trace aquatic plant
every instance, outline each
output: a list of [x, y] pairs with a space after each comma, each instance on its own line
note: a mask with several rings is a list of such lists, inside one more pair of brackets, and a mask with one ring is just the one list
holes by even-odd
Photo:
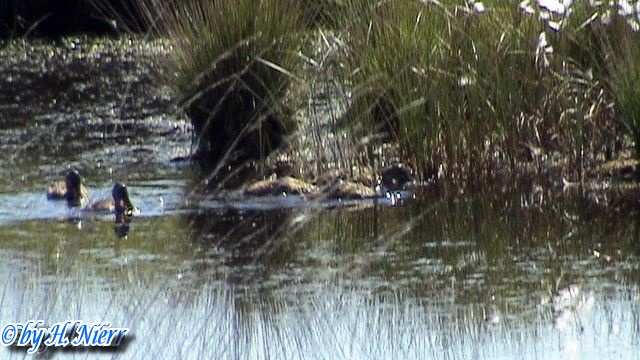
[[360, 138], [382, 130], [392, 133], [406, 157], [413, 157], [421, 175], [471, 179], [533, 164], [564, 161], [582, 177], [582, 168], [600, 159], [603, 153], [610, 157], [620, 137], [617, 127], [612, 125], [611, 94], [605, 91], [604, 59], [611, 57], [601, 45], [603, 37], [613, 42], [619, 34], [615, 29], [588, 26], [603, 11], [586, 2], [576, 3], [545, 1], [523, 1], [518, 4], [502, 1], [384, 1], [350, 0], [343, 21], [348, 54], [345, 58], [347, 83], [355, 92], [351, 108], [344, 117]]
[[625, 130], [630, 134], [634, 143], [635, 158], [640, 160], [640, 46], [637, 33], [631, 36], [624, 36], [620, 45], [621, 56], [615, 58], [612, 68], [611, 86], [615, 102], [615, 106]]
[[[199, 156], [211, 170], [230, 162], [240, 163], [248, 159], [261, 159], [285, 142], [299, 146], [291, 153], [300, 163], [313, 159], [334, 165], [319, 165], [318, 169], [342, 164], [351, 169], [363, 159], [381, 155], [380, 143], [391, 142], [398, 145], [397, 159], [415, 164], [418, 176], [424, 178], [440, 176], [473, 182], [479, 177], [492, 177], [507, 171], [543, 172], [545, 167], [561, 165], [569, 178], [582, 179], [586, 169], [599, 162], [620, 156], [628, 142], [623, 132], [640, 139], [634, 120], [634, 76], [623, 76], [634, 63], [632, 44], [628, 46], [629, 56], [620, 56], [623, 47], [616, 41], [623, 30], [609, 20], [627, 8], [621, 4], [525, 0], [517, 3], [494, 0], [437, 1], [317, 0], [298, 2], [287, 0], [208, 2], [201, 0], [163, 3], [157, 0], [141, 0], [150, 24], [173, 42], [169, 79], [183, 97], [182, 103], [194, 126]], [[339, 121], [339, 130], [328, 135], [325, 120], [305, 119], [304, 130], [287, 139], [296, 127], [294, 100], [306, 91], [311, 98], [327, 96], [326, 86], [339, 88], [328, 102], [349, 108]], [[312, 71], [325, 72], [306, 84], [303, 90], [291, 91], [291, 82]], [[316, 41], [326, 43], [327, 53], [314, 60], [308, 45]], [[309, 107], [311, 116], [339, 116], [342, 109], [320, 110]], [[345, 127], [352, 141], [347, 147], [343, 139]], [[302, 58], [308, 61], [304, 72], [299, 72]], [[633, 29], [632, 15], [623, 19]], [[309, 128], [316, 128], [318, 133], [307, 133]], [[338, 38], [330, 45], [329, 37]]]
[[298, 53], [306, 25], [306, 19], [299, 3], [292, 0], [240, 0], [218, 1], [192, 0], [181, 2], [165, 2], [154, 0], [140, 1], [148, 20], [160, 34], [169, 38], [172, 44], [170, 81], [183, 97], [182, 104], [194, 127], [197, 140], [199, 158], [214, 170], [225, 161], [261, 158], [282, 144], [285, 136], [295, 128], [288, 101], [289, 88], [301, 62]]
[[382, 128], [391, 132], [405, 152], [419, 158], [417, 162], [423, 175], [427, 175], [440, 165], [453, 172], [470, 168], [472, 164], [478, 164], [482, 153], [495, 151], [500, 142], [508, 142], [503, 151], [516, 151], [518, 141], [514, 129], [520, 109], [530, 101], [524, 97], [541, 93], [530, 88], [536, 83], [527, 79], [538, 77], [533, 62], [534, 54], [522, 51], [523, 46], [534, 47], [538, 31], [531, 31], [538, 25], [525, 19], [516, 24], [517, 11], [512, 6], [496, 5], [490, 14], [483, 14], [484, 10], [481, 6], [462, 7], [416, 1], [379, 3], [353, 0], [350, 4], [352, 12], [362, 14], [349, 17], [358, 19], [348, 29], [347, 41], [350, 47], [350, 54], [346, 61], [353, 76], [351, 80], [357, 90], [354, 102], [356, 118], [366, 128]]
[[616, 113], [616, 118], [622, 129], [630, 136], [634, 146], [634, 157], [640, 160], [640, 36], [637, 18], [631, 18], [619, 15], [614, 15], [607, 26], [616, 30], [611, 36], [601, 36], [600, 40], [604, 49], [607, 68], [606, 77], [609, 92], [610, 91]]
[[[573, 83], [572, 87], [579, 91], [583, 84], [590, 84], [587, 92], [573, 91], [576, 96], [586, 96], [583, 102], [583, 124], [591, 129], [582, 136], [584, 142], [588, 142], [587, 147], [597, 151], [592, 156], [597, 160], [608, 160], [618, 157], [626, 145], [630, 145], [629, 140], [635, 147], [636, 158], [640, 155], [640, 133], [637, 119], [640, 114], [640, 104], [637, 99], [640, 94], [640, 48], [638, 12], [627, 0], [603, 3], [579, 2], [571, 6], [569, 15], [556, 22], [559, 31], [555, 34], [555, 47], [562, 56], [565, 63], [572, 67]], [[609, 138], [602, 144], [594, 144], [600, 138]], [[581, 72], [583, 76], [574, 76]]]

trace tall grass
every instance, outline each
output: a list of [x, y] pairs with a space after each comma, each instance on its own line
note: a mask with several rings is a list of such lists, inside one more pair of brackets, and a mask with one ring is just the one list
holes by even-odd
[[[220, 159], [260, 159], [286, 142], [285, 137], [296, 128], [294, 100], [301, 94], [291, 90], [291, 85], [304, 76], [299, 53], [308, 50], [309, 38], [321, 39], [327, 25], [342, 47], [326, 58], [339, 57], [340, 66], [325, 69], [332, 83], [348, 88], [335, 103], [350, 104], [343, 118], [351, 125], [349, 133], [369, 153], [376, 140], [393, 141], [399, 145], [398, 158], [414, 162], [421, 177], [442, 176], [457, 180], [488, 178], [520, 170], [541, 172], [560, 165], [568, 178], [581, 179], [596, 163], [623, 155], [628, 134], [635, 143], [640, 145], [640, 131], [635, 119], [638, 111], [638, 44], [628, 16], [618, 19], [621, 7], [616, 4], [577, 3], [550, 9], [531, 1], [448, 1], [312, 0], [301, 2], [286, 0], [171, 1], [141, 0], [150, 23], [173, 42], [170, 79], [183, 97], [183, 104], [194, 126], [200, 153], [216, 167], [223, 163]], [[339, 140], [328, 145], [325, 133], [317, 133], [316, 150], [298, 149], [300, 153], [327, 154], [325, 146], [334, 146], [340, 163], [352, 163], [347, 159], [359, 156], [357, 148], [346, 151]], [[306, 91], [324, 88], [309, 83]], [[334, 62], [321, 59], [319, 66]]]
[[291, 0], [243, 0], [213, 1], [197, 0], [164, 2], [157, 0], [140, 1], [148, 20], [160, 34], [169, 38], [173, 45], [170, 66], [170, 81], [183, 97], [183, 104], [196, 132], [198, 149], [204, 158], [216, 165], [225, 157], [259, 158], [282, 144], [284, 136], [295, 127], [288, 96], [291, 83], [297, 78], [300, 62], [298, 53], [308, 21], [299, 2]]
[[[608, 83], [614, 102], [618, 121], [622, 127], [631, 137], [634, 144], [634, 155], [636, 159], [640, 159], [640, 35], [635, 27], [639, 26], [637, 20], [615, 16], [611, 21], [610, 26], [616, 28], [615, 36], [602, 38], [603, 46], [607, 49]], [[636, 22], [629, 23], [628, 19]]]
[[[350, 5], [354, 12], [362, 14], [346, 31], [351, 52], [347, 61], [349, 68], [355, 75], [352, 80], [358, 90], [355, 106], [369, 128], [383, 122], [397, 121], [397, 128], [391, 127], [404, 151], [419, 158], [418, 163], [423, 175], [441, 164], [450, 173], [462, 173], [480, 161], [484, 153], [502, 152], [501, 157], [514, 159], [520, 142], [517, 131], [519, 111], [529, 102], [526, 96], [544, 93], [536, 90], [538, 74], [534, 65], [534, 53], [525, 53], [524, 48], [535, 48], [540, 26], [530, 19], [522, 19], [511, 4], [496, 5], [489, 14], [478, 14], [467, 8], [437, 4], [426, 4], [422, 1], [388, 2], [352, 1]], [[380, 118], [380, 103], [389, 103], [396, 119]]]
[[[481, 6], [472, 1], [386, 1], [352, 0], [347, 2], [349, 10], [343, 19], [345, 37], [349, 52], [346, 58], [348, 83], [356, 92], [353, 108], [344, 116], [358, 129], [373, 132], [390, 125], [406, 157], [412, 157], [423, 176], [435, 175], [437, 168], [445, 177], [475, 179], [500, 173], [505, 169], [526, 168], [528, 163], [567, 164], [569, 173], [582, 178], [584, 167], [615, 155], [610, 152], [621, 136], [613, 118], [611, 100], [616, 97], [616, 106], [627, 109], [615, 114], [632, 120], [635, 109], [633, 91], [638, 89], [632, 75], [634, 64], [638, 61], [632, 46], [626, 46], [628, 56], [620, 57], [614, 48], [602, 46], [607, 42], [615, 43], [621, 34], [620, 29], [601, 23], [606, 11], [616, 11], [616, 6], [609, 4], [596, 8], [583, 1], [556, 13], [533, 4], [485, 0]], [[619, 74], [615, 86], [606, 87], [611, 71], [604, 71], [609, 60], [627, 58], [626, 62], [615, 60], [614, 73]], [[626, 126], [631, 134], [634, 126]], [[389, 106], [391, 111], [380, 111]]]
[[638, 43], [637, 34], [632, 37], [625, 36], [623, 39], [620, 57], [616, 59], [613, 65], [613, 75], [611, 79], [616, 108], [619, 113], [620, 119], [625, 128], [631, 135], [635, 146], [634, 149], [636, 159], [640, 159], [640, 56], [640, 43]]
[[309, 18], [311, 27], [326, 28], [333, 28], [338, 25], [337, 21], [338, 15], [342, 10], [343, 12], [345, 7], [342, 0], [300, 0], [306, 16]]

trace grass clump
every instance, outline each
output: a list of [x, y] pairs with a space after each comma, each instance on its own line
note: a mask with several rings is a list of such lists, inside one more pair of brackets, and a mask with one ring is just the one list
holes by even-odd
[[198, 155], [210, 169], [215, 169], [225, 161], [234, 160], [241, 161], [260, 158], [282, 144], [285, 136], [295, 128], [288, 96], [290, 87], [299, 70], [300, 60], [298, 53], [308, 21], [297, 0], [238, 0], [216, 1], [196, 0], [164, 2], [157, 0], [143, 0], [142, 5], [148, 20], [160, 34], [169, 38], [173, 45], [171, 57], [171, 82], [182, 96], [184, 107], [194, 126], [198, 149]]
[[640, 159], [640, 44], [637, 33], [630, 36], [628, 35], [623, 37], [620, 50], [622, 54], [613, 60], [612, 69], [613, 73], [611, 79], [613, 95], [618, 113], [625, 130], [630, 134], [634, 143], [634, 155], [636, 159]]
[[[235, 160], [260, 159], [282, 145], [296, 126], [292, 99], [301, 94], [291, 91], [291, 84], [302, 75], [301, 52], [308, 51], [308, 35], [315, 35], [329, 50], [316, 61], [308, 56], [306, 71], [323, 67], [329, 82], [342, 90], [328, 102], [348, 105], [341, 124], [347, 123], [356, 148], [343, 148], [341, 134], [333, 133], [334, 143], [328, 143], [328, 132], [320, 126], [314, 151], [302, 145], [294, 151], [317, 154], [315, 161], [333, 158], [335, 163], [351, 163], [351, 159], [384, 153], [378, 147], [380, 142], [396, 142], [395, 157], [414, 165], [421, 178], [441, 176], [451, 179], [475, 181], [521, 170], [542, 172], [558, 165], [571, 180], [583, 180], [587, 168], [623, 154], [629, 136], [640, 152], [640, 100], [640, 55], [634, 15], [623, 15], [620, 4], [583, 2], [538, 5], [535, 1], [510, 2], [498, 0], [477, 1], [373, 0], [248, 0], [165, 2], [157, 0], [141, 0], [150, 24], [173, 42], [171, 81], [182, 95], [184, 107], [194, 126], [200, 156], [211, 170]], [[309, 84], [308, 91], [324, 88], [326, 84]]]
[[[385, 130], [398, 142], [404, 157], [412, 158], [423, 178], [443, 173], [448, 178], [475, 179], [544, 162], [569, 164], [569, 173], [582, 178], [583, 168], [613, 154], [611, 148], [619, 149], [620, 135], [613, 119], [612, 98], [626, 119], [635, 119], [637, 83], [632, 71], [637, 58], [633, 45], [625, 45], [627, 56], [620, 56], [617, 49], [602, 44], [618, 42], [621, 30], [600, 20], [606, 11], [616, 11], [615, 4], [597, 8], [586, 2], [549, 9], [525, 1], [518, 4], [502, 1], [392, 1], [350, 0], [343, 23], [348, 54], [345, 60], [348, 86], [355, 90], [355, 96], [345, 118], [367, 135]], [[635, 138], [633, 126], [625, 119], [624, 125]]]
[[640, 159], [640, 35], [637, 31], [640, 27], [637, 19], [627, 17], [615, 16], [607, 26], [616, 29], [615, 34], [602, 38], [603, 47], [607, 55], [606, 60], [608, 80], [608, 87], [612, 97], [618, 123], [625, 132], [629, 134], [634, 145], [634, 150], [633, 154], [636, 159]]
[[[392, 2], [354, 1], [350, 4], [352, 11], [360, 14], [346, 33], [351, 51], [347, 60], [357, 94], [354, 102], [356, 118], [363, 128], [390, 131], [405, 153], [417, 158], [416, 163], [424, 176], [440, 166], [452, 174], [461, 174], [483, 163], [484, 153], [498, 154], [501, 158], [515, 159], [523, 136], [519, 132], [518, 115], [540, 92], [536, 91], [538, 72], [535, 66], [533, 51], [525, 52], [524, 48], [535, 48], [540, 26], [534, 22], [519, 18], [516, 8], [508, 4], [496, 5], [490, 13], [480, 13], [472, 8], [418, 1]], [[487, 170], [489, 165], [485, 163], [483, 170]]]
[[[563, 151], [580, 162], [578, 168], [594, 168], [597, 163], [630, 155], [627, 149], [632, 145], [639, 150], [640, 139], [638, 125], [634, 123], [640, 113], [640, 103], [634, 104], [638, 100], [640, 80], [640, 46], [638, 13], [629, 8], [629, 3], [623, 0], [614, 2], [577, 2], [560, 14], [550, 15], [542, 13], [545, 25], [554, 31], [548, 31], [555, 53], [555, 65], [552, 69], [556, 92], [556, 101], [562, 110], [557, 121], [564, 130], [556, 134], [558, 140], [566, 144]], [[640, 151], [636, 150], [635, 156], [640, 156]]]

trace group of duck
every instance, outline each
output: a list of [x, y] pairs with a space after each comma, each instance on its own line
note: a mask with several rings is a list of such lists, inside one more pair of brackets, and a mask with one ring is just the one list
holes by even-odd
[[128, 192], [127, 187], [120, 182], [113, 185], [111, 198], [106, 198], [93, 201], [90, 201], [88, 191], [82, 183], [82, 178], [77, 170], [72, 169], [67, 172], [64, 181], [57, 181], [49, 187], [47, 194], [48, 200], [66, 200], [67, 204], [70, 208], [81, 208], [85, 210], [101, 212], [110, 212], [115, 214], [115, 223], [128, 223], [133, 216], [139, 213], [139, 209], [132, 205]]
[[312, 183], [292, 176], [289, 171], [276, 169], [276, 177], [256, 182], [244, 188], [243, 194], [249, 196], [258, 196], [299, 195], [312, 200], [336, 199], [353, 200], [372, 198], [384, 195], [390, 192], [395, 192], [406, 189], [408, 183], [413, 180], [412, 170], [407, 166], [400, 163], [382, 168], [379, 177], [363, 169], [357, 169], [350, 171], [333, 169], [322, 174]]
[[[326, 174], [313, 184], [304, 181], [290, 176], [279, 176], [275, 178], [256, 182], [246, 187], [243, 192], [246, 196], [277, 196], [282, 194], [299, 195], [311, 198], [320, 198], [363, 199], [379, 196], [381, 192], [400, 190], [414, 177], [406, 166], [400, 164], [390, 166], [382, 169], [380, 178], [376, 181], [370, 176], [365, 176], [355, 181], [346, 179], [346, 175], [337, 171]], [[141, 212], [132, 203], [126, 186], [120, 182], [113, 185], [111, 197], [94, 201], [89, 201], [89, 192], [82, 183], [82, 178], [77, 170], [72, 169], [67, 172], [64, 181], [59, 181], [50, 186], [47, 195], [48, 200], [65, 200], [70, 208], [79, 208], [90, 211], [115, 213], [115, 224], [125, 224], [130, 222], [131, 218]]]

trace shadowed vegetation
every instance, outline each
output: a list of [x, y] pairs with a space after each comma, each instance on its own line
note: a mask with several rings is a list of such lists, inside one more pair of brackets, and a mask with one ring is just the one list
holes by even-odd
[[114, 35], [125, 30], [132, 31], [138, 31], [143, 30], [141, 14], [136, 11], [136, 0], [64, 0], [50, 1], [28, 0], [2, 0], [0, 4], [0, 38], [9, 38], [25, 36], [53, 37], [57, 38], [72, 34], [87, 33], [99, 35], [109, 34]]
[[153, 23], [158, 33], [171, 39], [174, 49], [171, 55], [169, 80], [182, 95], [184, 108], [194, 127], [198, 148], [198, 156], [207, 171], [214, 170], [224, 162], [234, 162], [260, 158], [283, 144], [284, 137], [295, 128], [288, 91], [298, 72], [300, 61], [298, 52], [305, 34], [307, 22], [298, 1], [282, 0], [239, 0], [220, 2], [197, 0], [167, 3], [151, 0], [142, 4], [149, 21]]
[[634, 144], [634, 155], [636, 159], [640, 159], [640, 41], [638, 32], [631, 29], [626, 19], [616, 16], [609, 25], [617, 30], [613, 35], [602, 38], [603, 46], [606, 50], [608, 71], [608, 86], [614, 101], [617, 119], [624, 131], [630, 135]]

